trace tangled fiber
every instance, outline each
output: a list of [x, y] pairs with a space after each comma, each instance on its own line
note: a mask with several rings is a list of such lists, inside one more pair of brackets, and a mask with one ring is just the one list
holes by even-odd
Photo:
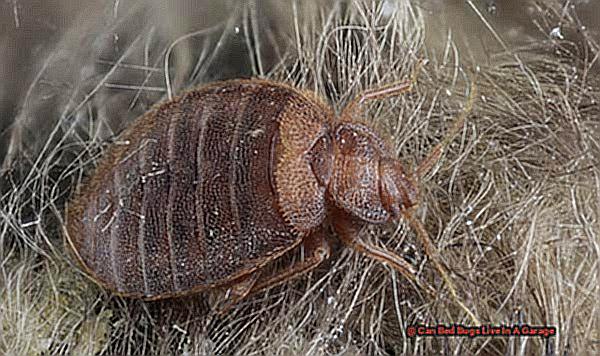
[[[368, 1], [216, 2], [184, 0], [167, 6], [160, 1], [137, 1], [91, 4], [46, 45], [37, 48], [36, 62], [30, 59], [27, 81], [3, 80], [2, 86], [19, 94], [12, 109], [2, 105], [0, 148], [0, 354], [39, 355], [62, 354], [133, 355], [164, 354], [314, 355], [479, 354], [591, 354], [599, 352], [600, 208], [600, 84], [598, 28], [586, 26], [577, 13], [585, 1], [527, 2], [528, 34], [498, 31], [495, 1], [467, 1], [455, 6], [471, 20], [475, 36], [439, 26], [445, 11], [439, 1]], [[369, 104], [363, 120], [387, 138], [406, 165], [414, 167], [441, 138], [461, 111], [474, 84], [479, 92], [465, 126], [430, 174], [421, 183], [421, 202], [417, 211], [450, 271], [461, 301], [486, 325], [544, 325], [557, 327], [553, 337], [408, 337], [408, 325], [471, 324], [469, 317], [449, 298], [447, 289], [407, 222], [364, 229], [360, 237], [402, 254], [441, 295], [434, 300], [393, 270], [337, 244], [332, 257], [310, 274], [247, 299], [223, 317], [210, 311], [221, 290], [182, 299], [151, 302], [118, 298], [92, 283], [71, 258], [63, 242], [65, 204], [121, 130], [152, 105], [202, 83], [241, 76], [267, 77], [313, 91], [338, 110], [361, 90], [408, 78], [418, 62], [426, 62], [411, 93]], [[20, 1], [11, 1], [11, 19], [18, 28], [28, 25]], [[289, 259], [302, 258], [302, 251], [295, 251]]]

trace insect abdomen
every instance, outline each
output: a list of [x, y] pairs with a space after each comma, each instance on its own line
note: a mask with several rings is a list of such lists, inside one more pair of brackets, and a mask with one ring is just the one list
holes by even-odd
[[247, 81], [232, 81], [190, 92], [175, 100], [164, 104], [139, 119], [120, 137], [119, 141], [129, 143], [111, 147], [86, 186], [71, 204], [68, 222], [69, 238], [81, 261], [101, 283], [122, 294], [145, 297], [160, 297], [183, 293], [226, 282], [256, 267], [257, 261], [289, 248], [298, 242], [298, 236], [286, 225], [277, 208], [277, 196], [271, 185], [271, 153], [274, 138], [279, 130], [279, 118], [293, 92], [282, 87]]

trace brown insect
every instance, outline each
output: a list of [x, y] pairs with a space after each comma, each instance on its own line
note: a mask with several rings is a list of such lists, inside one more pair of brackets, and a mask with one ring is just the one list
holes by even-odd
[[[418, 201], [417, 181], [435, 164], [444, 148], [462, 127], [473, 97], [446, 137], [415, 170], [406, 170], [381, 138], [369, 128], [355, 120], [364, 102], [401, 94], [411, 88], [414, 79], [361, 93], [336, 117], [331, 109], [312, 93], [268, 80], [236, 80], [214, 83], [186, 93], [155, 108], [138, 119], [120, 136], [120, 144], [113, 144], [89, 180], [69, 206], [67, 214], [67, 240], [79, 261], [98, 283], [119, 295], [153, 300], [184, 295], [213, 288], [230, 288], [232, 304], [250, 294], [281, 283], [313, 269], [329, 256], [330, 248], [322, 226], [329, 220], [345, 245], [388, 264], [412, 280], [418, 282], [414, 268], [400, 256], [362, 241], [357, 234], [364, 224], [384, 224], [406, 216], [416, 229], [428, 253], [454, 292], [423, 226], [411, 217], [410, 210]], [[300, 244], [304, 246], [306, 258], [273, 275], [264, 274], [265, 266]]]

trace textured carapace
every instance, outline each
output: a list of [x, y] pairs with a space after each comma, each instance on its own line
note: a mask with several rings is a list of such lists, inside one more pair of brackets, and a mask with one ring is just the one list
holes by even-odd
[[342, 118], [336, 119], [331, 109], [312, 94], [276, 82], [260, 80], [233, 80], [204, 86], [158, 106], [134, 122], [108, 150], [93, 174], [68, 206], [67, 221], [67, 238], [78, 259], [99, 283], [122, 295], [154, 299], [180, 295], [209, 288], [234, 284], [301, 243], [305, 238], [319, 229], [330, 212], [337, 209], [362, 222], [383, 223], [399, 217], [401, 211], [416, 203], [417, 194], [415, 181], [390, 154], [384, 142], [366, 126]]

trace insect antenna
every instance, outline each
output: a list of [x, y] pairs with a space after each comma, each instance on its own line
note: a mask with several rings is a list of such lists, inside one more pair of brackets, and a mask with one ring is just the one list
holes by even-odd
[[[413, 216], [410, 209], [406, 209], [402, 213], [411, 226], [416, 232], [419, 239], [420, 239], [426, 253], [432, 261], [442, 277], [449, 291], [454, 302], [463, 309], [476, 325], [481, 324], [475, 315], [460, 299], [456, 291], [456, 287], [449, 276], [449, 268], [442, 264], [439, 252], [431, 240], [426, 230], [421, 222]], [[433, 166], [438, 162], [444, 150], [452, 141], [464, 125], [466, 119], [472, 111], [474, 101], [476, 96], [477, 88], [474, 79], [471, 83], [471, 89], [465, 107], [448, 132], [441, 142], [437, 144], [420, 164], [416, 170], [417, 177], [421, 178], [430, 171]]]
[[410, 208], [402, 212], [404, 217], [416, 232], [418, 237], [423, 245], [426, 255], [431, 259], [441, 276], [449, 290], [452, 299], [460, 308], [464, 310], [471, 319], [475, 325], [481, 325], [480, 321], [470, 309], [461, 301], [456, 289], [456, 288], [449, 275], [449, 269], [441, 263], [439, 252], [432, 242], [426, 230], [421, 222], [411, 214]]

